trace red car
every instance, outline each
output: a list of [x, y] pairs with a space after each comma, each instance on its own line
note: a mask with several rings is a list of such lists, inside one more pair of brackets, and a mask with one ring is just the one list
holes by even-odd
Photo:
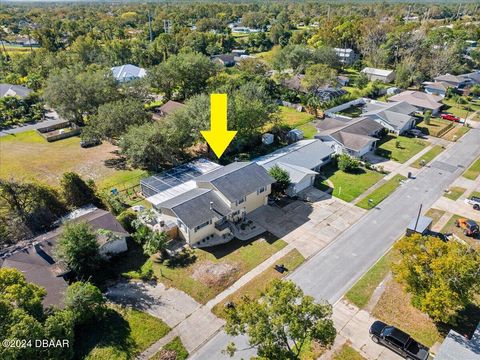
[[456, 122], [460, 122], [460, 118], [450, 114], [441, 114], [441, 118], [446, 120]]

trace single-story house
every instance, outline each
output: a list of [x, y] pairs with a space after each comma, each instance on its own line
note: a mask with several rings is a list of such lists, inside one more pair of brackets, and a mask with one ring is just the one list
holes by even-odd
[[114, 79], [120, 83], [122, 83], [143, 78], [146, 76], [146, 70], [137, 66], [129, 64], [113, 67], [111, 69]]
[[442, 82], [447, 84], [453, 87], [458, 89], [463, 88], [469, 84], [471, 84], [470, 83], [469, 79], [463, 76], [459, 75], [458, 76], [450, 74], [446, 73], [448, 74], [441, 75], [434, 78], [435, 83], [436, 82]]
[[374, 120], [389, 131], [397, 134], [401, 134], [415, 126], [416, 121], [414, 115], [418, 110], [416, 107], [411, 105], [406, 102], [395, 102], [387, 103], [379, 101], [370, 101], [365, 104], [362, 116]]
[[226, 67], [230, 67], [235, 65], [236, 61], [235, 60], [236, 55], [232, 54], [222, 54], [220, 55], [215, 55], [211, 57], [212, 61], [216, 63], [220, 64]]
[[451, 329], [439, 348], [435, 356], [435, 360], [478, 360], [480, 357], [480, 322], [471, 338], [469, 339], [465, 336]]
[[396, 76], [395, 72], [392, 70], [380, 69], [368, 67], [367, 67], [360, 71], [365, 74], [370, 81], [380, 81], [384, 83], [389, 83], [394, 81]]
[[287, 193], [292, 196], [314, 184], [315, 177], [321, 167], [330, 162], [331, 157], [334, 152], [331, 148], [318, 139], [301, 140], [290, 145], [277, 150], [271, 153], [255, 159], [254, 161], [268, 171], [276, 165], [285, 170], [290, 174], [291, 186], [287, 189]]
[[[230, 241], [235, 235], [236, 230], [234, 223], [244, 218], [245, 215], [258, 208], [267, 204], [268, 196], [271, 191], [271, 184], [276, 181], [269, 176], [266, 170], [254, 162], [235, 162], [225, 166], [209, 167], [209, 171], [190, 180], [188, 187], [184, 187], [186, 191], [178, 191], [176, 195], [159, 202], [155, 201], [155, 196], [148, 198], [159, 213], [163, 223], [174, 223], [178, 228], [178, 235], [182, 238], [191, 246], [201, 246], [213, 242], [218, 243]], [[175, 187], [166, 190], [175, 194]]]
[[430, 94], [441, 96], [443, 98], [445, 97], [447, 92], [448, 88], [453, 87], [453, 86], [448, 83], [444, 82], [423, 82], [422, 86], [423, 85], [425, 93]]
[[417, 108], [421, 111], [430, 110], [434, 116], [439, 113], [442, 106], [442, 97], [438, 95], [429, 94], [424, 92], [416, 91], [405, 91], [401, 93], [393, 96], [387, 99], [392, 102], [405, 102]]
[[0, 85], [0, 98], [8, 96], [23, 98], [27, 97], [33, 90], [30, 89], [24, 86], [2, 83]]
[[383, 126], [377, 122], [371, 119], [362, 117], [349, 120], [343, 120], [339, 119], [327, 118], [320, 122], [317, 126], [318, 134], [314, 137], [321, 140], [337, 154], [346, 154], [359, 158], [376, 148], [378, 137], [383, 130]]
[[349, 48], [334, 48], [334, 50], [337, 56], [342, 64], [350, 65], [354, 63], [357, 59], [358, 57], [354, 50]]
[[[0, 268], [14, 268], [23, 273], [27, 281], [33, 283], [46, 289], [47, 294], [42, 303], [46, 306], [56, 306], [62, 308], [64, 304], [64, 296], [68, 285], [67, 281], [70, 270], [65, 262], [57, 259], [54, 250], [63, 232], [62, 226], [37, 237], [21, 248], [13, 247], [5, 249], [0, 253]], [[110, 255], [119, 253], [127, 250], [126, 237], [129, 235], [111, 213], [94, 207], [88, 207], [74, 211], [65, 217], [63, 221], [87, 222], [97, 234], [97, 240], [100, 246], [100, 254], [108, 259]]]
[[168, 101], [157, 109], [155, 115], [157, 115], [160, 117], [164, 117], [185, 106], [183, 103], [177, 102], [172, 100], [168, 100]]

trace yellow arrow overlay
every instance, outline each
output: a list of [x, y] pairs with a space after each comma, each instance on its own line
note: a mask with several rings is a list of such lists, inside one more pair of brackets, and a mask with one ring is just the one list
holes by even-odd
[[220, 158], [230, 143], [236, 135], [237, 131], [231, 131], [227, 130], [227, 94], [210, 94], [210, 108], [211, 128], [207, 131], [201, 131], [202, 135], [210, 146], [218, 158]]

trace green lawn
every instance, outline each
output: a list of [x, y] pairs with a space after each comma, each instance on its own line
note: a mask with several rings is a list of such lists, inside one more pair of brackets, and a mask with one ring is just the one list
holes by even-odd
[[362, 115], [362, 106], [350, 106], [350, 107], [344, 110], [338, 112], [338, 114], [347, 116], [353, 118], [354, 118], [358, 117]]
[[466, 126], [462, 126], [456, 125], [450, 130], [441, 137], [449, 141], [454, 141], [454, 142], [458, 140], [470, 130], [470, 128]]
[[[372, 192], [368, 196], [357, 203], [356, 205], [367, 210], [373, 208], [386, 198], [400, 186], [402, 180], [406, 180], [406, 177], [398, 174], [392, 178]], [[374, 201], [369, 202], [370, 199]]]
[[465, 118], [469, 115], [474, 111], [480, 110], [480, 103], [476, 101], [470, 101], [465, 97], [461, 97], [468, 102], [465, 104], [458, 104], [455, 99], [444, 99], [442, 104], [446, 105], [446, 112], [453, 114], [453, 115], [461, 118]]
[[345, 295], [346, 299], [353, 304], [360, 308], [364, 308], [368, 303], [374, 291], [388, 273], [391, 265], [396, 259], [397, 255], [392, 251], [390, 251], [377, 261], [352, 287]]
[[480, 192], [478, 191], [473, 191], [469, 196], [469, 198], [474, 197], [480, 197]]
[[[186, 257], [184, 261], [179, 261], [175, 264], [165, 264], [153, 262], [153, 271], [158, 280], [167, 286], [171, 286], [183, 291], [191, 296], [200, 303], [205, 303], [230, 286], [243, 275], [257, 266], [278, 251], [287, 245], [283, 240], [276, 239], [273, 235], [266, 233], [256, 240], [252, 241], [246, 241], [234, 240], [228, 243], [214, 247], [202, 249], [194, 249], [190, 257]], [[228, 272], [222, 278], [216, 279], [200, 278], [196, 276], [198, 269], [208, 265], [214, 265], [216, 264], [224, 264], [235, 267], [235, 271]]]
[[280, 46], [275, 46], [270, 50], [268, 51], [255, 54], [254, 55], [256, 58], [263, 59], [266, 63], [270, 64], [274, 61], [273, 60], [277, 54], [280, 50]]
[[366, 359], [357, 352], [357, 351], [347, 344], [344, 344], [341, 349], [336, 352], [333, 356], [332, 360], [363, 360]]
[[295, 109], [284, 106], [279, 106], [279, 116], [281, 120], [282, 124], [287, 125], [293, 128], [308, 123], [314, 119], [314, 116], [308, 113], [304, 112], [300, 112]]
[[13, 178], [46, 182], [51, 185], [57, 185], [64, 172], [73, 171], [78, 173], [85, 178], [90, 178], [94, 180], [100, 190], [115, 187], [122, 189], [125, 181], [138, 184], [140, 178], [146, 174], [143, 170], [117, 170], [112, 166], [107, 166], [107, 163], [117, 159], [116, 151], [117, 147], [106, 142], [98, 146], [86, 149], [80, 148], [80, 137], [73, 137], [49, 143], [35, 131], [26, 131], [14, 135], [0, 136], [0, 178]]
[[317, 132], [317, 129], [313, 123], [309, 123], [296, 127], [301, 130], [302, 130], [304, 134], [304, 138], [309, 139], [313, 139]]
[[425, 216], [432, 218], [432, 225], [436, 224], [445, 213], [445, 211], [433, 208], [430, 208], [425, 214]]
[[480, 158], [479, 158], [463, 173], [463, 177], [464, 177], [471, 180], [476, 180], [477, 178], [480, 174]]
[[335, 165], [331, 164], [322, 168], [322, 173], [328, 180], [316, 181], [315, 186], [323, 191], [328, 191], [330, 187], [329, 182], [333, 183], [333, 196], [344, 200], [348, 202], [352, 201], [380, 180], [384, 175], [378, 172], [361, 168], [357, 173], [347, 173], [338, 169]]
[[466, 191], [466, 189], [461, 187], [450, 187], [448, 192], [444, 193], [443, 196], [450, 199], [455, 201], [456, 200]]
[[225, 303], [230, 302], [239, 303], [245, 295], [252, 299], [258, 299], [261, 295], [268, 287], [272, 280], [282, 278], [298, 267], [305, 259], [295, 248], [276, 262], [284, 265], [289, 271], [283, 274], [279, 273], [272, 266], [258, 275], [224, 300], [213, 307], [212, 312], [217, 316], [223, 318], [225, 317], [224, 311]]
[[134, 359], [136, 355], [143, 351], [156, 341], [166, 335], [171, 330], [164, 322], [146, 313], [137, 310], [112, 306], [108, 311], [105, 319], [96, 319], [95, 322], [76, 331], [75, 348], [76, 358], [80, 358], [90, 360], [107, 360], [116, 359], [125, 360]]
[[188, 355], [189, 355], [187, 350], [185, 348], [180, 338], [180, 337], [177, 336], [171, 341], [167, 344], [156, 354], [151, 358], [149, 359], [154, 360], [163, 360], [164, 358], [162, 355], [166, 352], [164, 351], [171, 352], [175, 352], [175, 359], [173, 360], [183, 360], [187, 359]]
[[428, 135], [438, 137], [439, 134], [444, 132], [446, 128], [453, 126], [452, 122], [438, 118], [432, 118], [431, 117], [429, 125], [424, 123], [426, 122], [422, 121], [417, 125], [418, 128], [422, 130], [422, 132]]
[[[396, 136], [391, 134], [387, 134], [381, 141], [376, 151], [377, 154], [381, 156], [398, 162], [403, 163], [410, 159], [416, 154], [425, 148], [428, 144], [428, 142], [417, 138], [412, 138], [401, 136]], [[397, 140], [399, 143], [397, 146]]]
[[410, 165], [415, 168], [420, 168], [430, 162], [442, 152], [446, 149], [439, 145], [435, 145], [426, 153], [413, 163]]

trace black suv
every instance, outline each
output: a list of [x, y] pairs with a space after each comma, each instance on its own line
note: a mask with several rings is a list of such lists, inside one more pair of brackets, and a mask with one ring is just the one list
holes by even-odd
[[375, 321], [371, 326], [369, 332], [374, 342], [384, 345], [408, 360], [426, 360], [429, 356], [429, 348], [417, 342], [406, 333], [392, 326], [390, 326], [380, 321]]

